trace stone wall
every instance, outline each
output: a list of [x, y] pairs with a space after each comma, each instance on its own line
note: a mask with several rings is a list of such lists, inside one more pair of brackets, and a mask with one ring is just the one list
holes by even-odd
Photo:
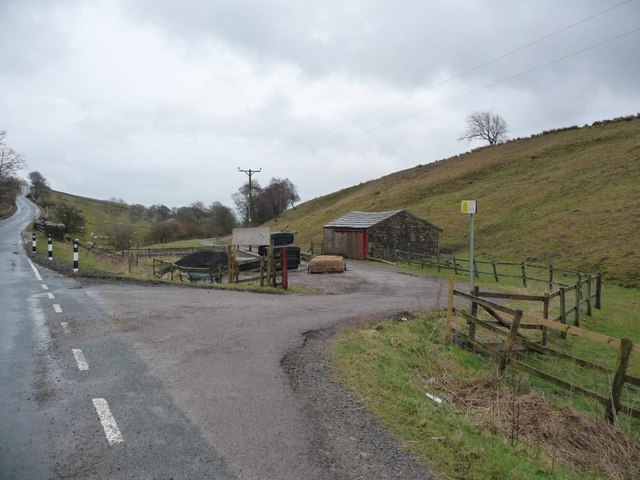
[[379, 251], [390, 250], [398, 250], [428, 255], [437, 255], [439, 252], [439, 239], [440, 231], [432, 226], [405, 212], [401, 212], [392, 217], [371, 227], [367, 231], [368, 239], [368, 251], [370, 255], [376, 254], [380, 255]]

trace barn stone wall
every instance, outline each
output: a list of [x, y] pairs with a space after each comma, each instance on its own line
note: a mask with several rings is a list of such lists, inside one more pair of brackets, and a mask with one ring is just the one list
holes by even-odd
[[429, 255], [439, 255], [439, 239], [440, 231], [412, 216], [401, 212], [367, 229], [368, 251], [370, 255], [384, 256], [383, 251], [398, 250]]

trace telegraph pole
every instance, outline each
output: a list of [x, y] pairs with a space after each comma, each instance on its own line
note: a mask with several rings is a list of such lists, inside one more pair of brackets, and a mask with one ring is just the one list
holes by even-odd
[[253, 174], [261, 172], [261, 168], [256, 170], [249, 169], [247, 170], [243, 170], [238, 167], [238, 171], [242, 172], [247, 174], [249, 179], [249, 184], [248, 207], [248, 213], [247, 217], [248, 221], [248, 227], [252, 227], [252, 220], [251, 216], [252, 208], [252, 176]]

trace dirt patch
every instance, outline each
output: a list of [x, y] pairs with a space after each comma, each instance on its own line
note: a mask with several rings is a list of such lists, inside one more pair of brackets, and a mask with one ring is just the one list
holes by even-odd
[[297, 286], [310, 289], [320, 294], [330, 295], [347, 294], [356, 292], [364, 288], [367, 282], [362, 278], [348, 272], [340, 273], [321, 273], [312, 274], [302, 269], [289, 272], [289, 284], [292, 286]]
[[431, 391], [434, 386], [446, 392], [446, 401], [455, 404], [475, 424], [480, 428], [500, 433], [512, 442], [543, 446], [552, 456], [582, 472], [595, 471], [614, 479], [640, 478], [640, 446], [618, 427], [610, 425], [604, 420], [563, 407], [553, 407], [539, 394], [531, 392], [528, 384], [522, 380], [502, 381], [494, 374], [459, 384], [454, 378], [448, 376], [446, 381], [425, 380], [425, 388]]
[[334, 368], [329, 354], [330, 338], [336, 333], [334, 329], [306, 333], [304, 346], [288, 354], [282, 361], [282, 366], [289, 375], [293, 389], [304, 404], [315, 433], [313, 448], [320, 453], [317, 457], [323, 469], [331, 473], [331, 478], [343, 480], [370, 478], [381, 479], [433, 479], [433, 473], [412, 455], [403, 449], [399, 440], [394, 437], [369, 415], [358, 398], [335, 381]]

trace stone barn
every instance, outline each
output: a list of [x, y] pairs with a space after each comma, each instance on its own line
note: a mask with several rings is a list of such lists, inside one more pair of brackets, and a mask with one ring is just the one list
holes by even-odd
[[361, 212], [353, 211], [335, 220], [324, 226], [324, 235], [323, 254], [340, 255], [347, 258], [362, 259], [373, 255], [383, 258], [385, 251], [397, 250], [436, 256], [439, 252], [439, 236], [443, 230], [427, 221], [405, 210], [395, 210], [386, 212]]

